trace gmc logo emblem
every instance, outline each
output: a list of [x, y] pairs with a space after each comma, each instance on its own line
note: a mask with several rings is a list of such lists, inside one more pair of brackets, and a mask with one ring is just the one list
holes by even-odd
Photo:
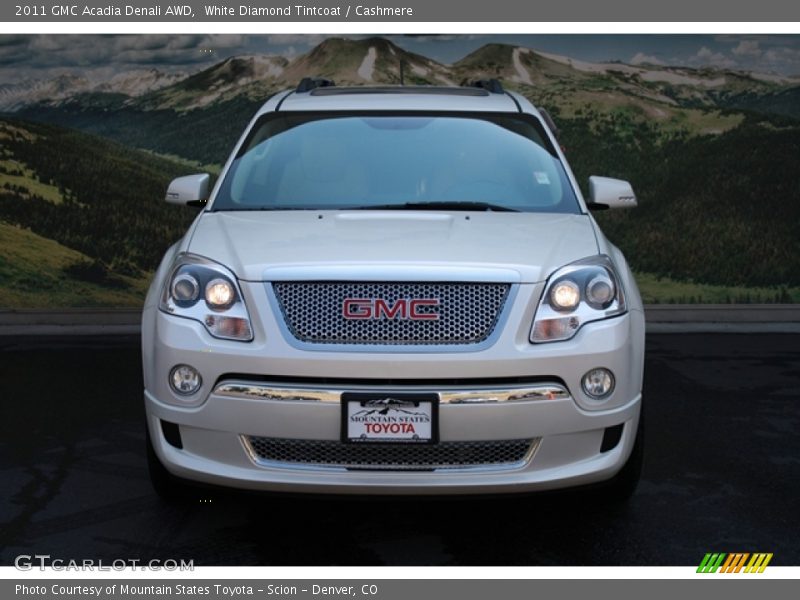
[[391, 305], [385, 300], [379, 299], [346, 298], [343, 303], [343, 315], [345, 319], [354, 320], [379, 319], [438, 320], [440, 315], [435, 312], [422, 312], [422, 307], [436, 307], [440, 306], [440, 300], [435, 298], [423, 299], [399, 299]]

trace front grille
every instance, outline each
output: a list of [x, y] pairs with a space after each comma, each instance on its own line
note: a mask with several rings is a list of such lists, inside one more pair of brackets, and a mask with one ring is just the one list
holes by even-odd
[[[509, 293], [510, 285], [498, 283], [308, 282], [281, 282], [272, 285], [286, 324], [292, 335], [301, 342], [322, 344], [429, 345], [459, 345], [481, 343], [492, 334]], [[344, 300], [349, 299], [383, 300], [387, 307], [396, 307], [399, 300], [420, 299], [438, 299], [439, 307], [421, 307], [419, 312], [438, 313], [438, 319], [416, 319], [402, 318], [402, 313], [389, 319], [383, 311], [378, 318], [346, 319], [343, 313]]]
[[256, 462], [268, 463], [272, 466], [340, 468], [363, 470], [420, 470], [518, 467], [529, 461], [538, 444], [540, 438], [513, 440], [441, 442], [436, 444], [407, 444], [347, 443], [325, 440], [305, 440], [242, 436]]

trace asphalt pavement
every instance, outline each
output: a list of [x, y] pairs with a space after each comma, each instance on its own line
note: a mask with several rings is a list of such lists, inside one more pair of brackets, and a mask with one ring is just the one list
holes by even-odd
[[706, 552], [773, 552], [772, 565], [800, 565], [800, 435], [800, 334], [685, 334], [648, 334], [644, 397], [647, 451], [643, 479], [636, 494], [626, 506], [612, 508], [596, 504], [590, 496], [563, 494], [482, 499], [369, 499], [225, 495], [176, 506], [164, 505], [151, 490], [145, 463], [140, 352], [136, 336], [70, 337], [0, 337], [0, 565], [11, 565], [19, 554], [46, 554], [59, 559], [175, 559], [194, 560], [195, 565], [697, 565]]

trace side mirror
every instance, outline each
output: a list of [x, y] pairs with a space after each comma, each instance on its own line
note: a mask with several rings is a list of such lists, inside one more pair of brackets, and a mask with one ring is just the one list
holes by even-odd
[[165, 199], [168, 203], [181, 205], [196, 206], [204, 206], [208, 198], [210, 177], [210, 174], [195, 174], [176, 178], [170, 184], [167, 191]]
[[591, 210], [605, 210], [611, 208], [631, 208], [637, 205], [636, 197], [629, 182], [622, 180], [597, 176], [591, 176], [589, 179], [589, 197], [588, 208]]

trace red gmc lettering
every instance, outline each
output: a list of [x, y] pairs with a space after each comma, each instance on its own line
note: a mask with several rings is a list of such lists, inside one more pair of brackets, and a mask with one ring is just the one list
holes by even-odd
[[439, 319], [439, 313], [423, 313], [419, 312], [419, 308], [423, 306], [438, 306], [440, 303], [438, 299], [415, 299], [410, 301], [410, 309], [409, 318], [414, 319], [435, 320]]
[[367, 319], [371, 318], [372, 312], [372, 301], [368, 299], [345, 299], [343, 305], [343, 316], [347, 319]]
[[342, 311], [345, 319], [382, 319], [438, 320], [440, 317], [438, 313], [432, 312], [422, 312], [422, 307], [434, 307], [440, 305], [440, 300], [435, 298], [427, 299], [399, 299], [392, 304], [383, 299], [376, 299], [346, 298], [343, 303]]
[[390, 308], [387, 302], [382, 299], [376, 299], [374, 303], [374, 318], [379, 319], [383, 313], [387, 319], [394, 319], [399, 314], [402, 319], [408, 318], [407, 309], [407, 301], [404, 299], [398, 299], [394, 306]]

